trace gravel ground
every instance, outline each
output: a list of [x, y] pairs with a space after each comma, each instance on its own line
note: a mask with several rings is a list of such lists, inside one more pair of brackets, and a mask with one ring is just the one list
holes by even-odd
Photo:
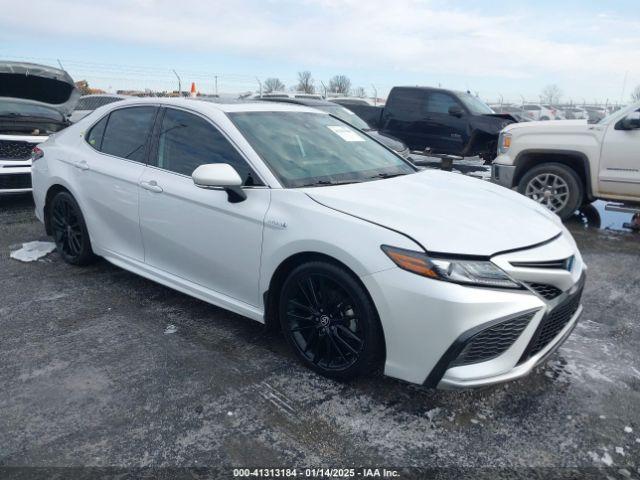
[[640, 478], [640, 268], [640, 235], [590, 228], [579, 220], [570, 224], [590, 270], [584, 297], [585, 315], [570, 338], [549, 361], [526, 378], [512, 383], [474, 391], [435, 391], [381, 377], [364, 378], [347, 385], [319, 377], [299, 365], [279, 334], [267, 332], [257, 323], [173, 291], [101, 261], [85, 269], [64, 264], [56, 253], [27, 264], [8, 257], [24, 241], [47, 240], [42, 226], [34, 218], [30, 196], [0, 197], [0, 386], [0, 466], [109, 466], [132, 467], [265, 466], [282, 467], [370, 465], [440, 467], [611, 467], [613, 478]]

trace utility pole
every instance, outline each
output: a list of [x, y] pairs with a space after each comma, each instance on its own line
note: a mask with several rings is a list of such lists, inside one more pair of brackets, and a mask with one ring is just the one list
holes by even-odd
[[259, 86], [259, 96], [262, 97], [262, 84], [259, 78], [257, 77], [255, 77], [257, 82], [258, 82]]
[[175, 70], [172, 70], [174, 74], [178, 80], [178, 89], [179, 97], [182, 97], [181, 84], [181, 79], [180, 77]]
[[320, 82], [323, 88], [324, 92], [324, 97], [326, 100], [327, 96], [327, 88], [323, 81]]
[[377, 106], [377, 102], [378, 94], [377, 90], [374, 84], [371, 84], [374, 94], [374, 106]]
[[218, 96], [218, 75], [215, 75], [215, 95]]

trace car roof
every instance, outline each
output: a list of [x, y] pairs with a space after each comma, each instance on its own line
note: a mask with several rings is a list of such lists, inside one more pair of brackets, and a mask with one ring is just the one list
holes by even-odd
[[222, 112], [229, 113], [233, 112], [272, 111], [291, 111], [319, 113], [319, 111], [302, 105], [291, 104], [290, 102], [270, 102], [262, 101], [258, 102], [246, 101], [225, 103], [202, 100], [195, 98], [150, 97], [134, 97], [110, 104], [117, 108], [122, 108], [128, 105], [142, 105], [147, 104], [173, 106], [187, 108], [205, 113], [218, 112]]
[[331, 106], [333, 107], [340, 106], [335, 103], [324, 100], [320, 100], [311, 98], [295, 98], [273, 97], [263, 97], [257, 100], [261, 102], [267, 102], [288, 103], [309, 106], [317, 107], [322, 106]]

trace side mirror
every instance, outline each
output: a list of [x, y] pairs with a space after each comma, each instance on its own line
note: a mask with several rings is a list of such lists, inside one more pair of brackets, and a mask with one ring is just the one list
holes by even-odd
[[243, 182], [236, 170], [230, 164], [204, 164], [196, 168], [192, 174], [192, 180], [197, 187], [207, 189], [222, 189], [226, 190], [228, 194], [228, 198], [231, 203], [236, 203], [246, 199], [246, 194], [241, 187]]
[[459, 118], [463, 116], [464, 112], [460, 106], [458, 105], [453, 105], [449, 107], [448, 113], [453, 116]]
[[640, 111], [630, 112], [626, 117], [619, 121], [615, 128], [619, 130], [631, 130], [640, 129]]

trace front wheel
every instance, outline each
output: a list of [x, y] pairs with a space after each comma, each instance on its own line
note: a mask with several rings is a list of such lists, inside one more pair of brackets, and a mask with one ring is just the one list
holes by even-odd
[[57, 250], [65, 262], [74, 265], [86, 265], [95, 260], [95, 256], [92, 250], [89, 236], [84, 219], [79, 206], [71, 194], [67, 192], [59, 192], [52, 200], [50, 212], [51, 217], [50, 219], [52, 231]]
[[582, 204], [584, 195], [581, 180], [573, 169], [563, 164], [557, 163], [544, 163], [533, 168], [520, 179], [518, 187], [519, 192], [544, 206], [556, 214], [563, 220], [568, 219]]
[[328, 262], [316, 261], [301, 265], [294, 269], [284, 283], [280, 294], [279, 315], [283, 332], [299, 359], [310, 368], [327, 377], [345, 380], [374, 371], [382, 350], [382, 334], [376, 311], [363, 287], [345, 269]]

